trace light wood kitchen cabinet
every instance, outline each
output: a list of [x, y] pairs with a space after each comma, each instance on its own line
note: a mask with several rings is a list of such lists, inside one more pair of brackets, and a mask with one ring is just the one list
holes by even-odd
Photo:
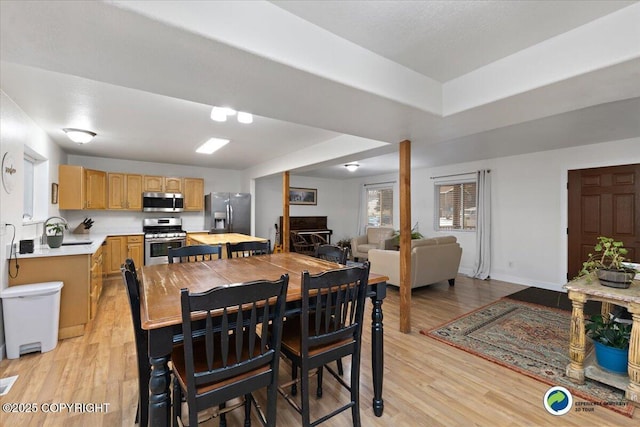
[[84, 335], [85, 326], [95, 315], [98, 302], [102, 289], [102, 245], [92, 254], [27, 258], [20, 259], [20, 274], [14, 278], [9, 277], [9, 286], [54, 281], [63, 281], [63, 287], [61, 291], [59, 326], [58, 337], [62, 339]]
[[127, 258], [131, 258], [134, 262], [137, 268], [142, 267], [144, 263], [144, 249], [143, 236], [139, 235], [132, 235], [127, 237]]
[[136, 174], [112, 173], [108, 173], [108, 203], [107, 208], [117, 210], [142, 210], [142, 193], [143, 179], [142, 175]]
[[127, 236], [111, 236], [106, 238], [106, 246], [107, 256], [105, 265], [107, 275], [120, 273], [120, 267], [127, 257]]
[[90, 299], [89, 312], [89, 318], [93, 319], [97, 312], [97, 307], [100, 296], [102, 292], [103, 284], [103, 259], [102, 246], [91, 256], [90, 284], [89, 301]]
[[125, 235], [123, 236], [111, 236], [106, 238], [106, 258], [104, 263], [107, 275], [116, 274], [120, 274], [120, 267], [128, 257], [134, 261], [136, 268], [143, 266], [144, 262], [144, 244], [142, 235]]
[[200, 178], [184, 178], [184, 211], [202, 211], [204, 208], [204, 179]]
[[106, 209], [106, 172], [88, 169], [81, 166], [67, 165], [59, 165], [59, 209], [66, 210], [93, 209]]
[[86, 200], [85, 209], [106, 209], [106, 173], [107, 172], [87, 169], [85, 170], [86, 180]]
[[176, 177], [172, 177], [156, 176], [144, 175], [144, 192], [159, 192], [182, 193], [182, 178]]

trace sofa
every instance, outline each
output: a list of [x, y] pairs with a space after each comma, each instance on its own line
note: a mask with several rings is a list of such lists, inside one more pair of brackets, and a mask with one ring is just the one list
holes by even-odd
[[368, 259], [368, 254], [371, 249], [385, 249], [385, 243], [390, 239], [391, 239], [394, 233], [394, 229], [390, 227], [368, 227], [364, 235], [353, 238], [351, 242], [351, 252], [354, 259], [360, 260], [364, 260]]
[[[462, 253], [462, 249], [458, 243], [455, 235], [430, 238], [416, 239], [411, 241], [411, 288], [425, 286], [447, 280], [450, 286], [454, 286], [456, 276], [458, 272]], [[371, 249], [368, 254], [371, 272], [384, 275], [390, 278], [387, 283], [400, 286], [400, 252], [395, 250]]]

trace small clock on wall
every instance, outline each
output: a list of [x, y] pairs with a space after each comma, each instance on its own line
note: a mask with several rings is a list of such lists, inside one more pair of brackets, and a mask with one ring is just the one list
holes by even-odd
[[2, 183], [4, 188], [7, 193], [11, 193], [14, 188], [17, 171], [16, 164], [12, 154], [7, 152], [3, 155], [2, 162]]

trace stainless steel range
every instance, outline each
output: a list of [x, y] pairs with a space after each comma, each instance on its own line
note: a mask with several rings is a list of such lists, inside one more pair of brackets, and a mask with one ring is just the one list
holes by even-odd
[[186, 233], [182, 228], [182, 220], [179, 218], [148, 218], [143, 220], [143, 228], [145, 244], [145, 265], [163, 264], [168, 263], [167, 253], [169, 247], [176, 248], [185, 246], [186, 242]]

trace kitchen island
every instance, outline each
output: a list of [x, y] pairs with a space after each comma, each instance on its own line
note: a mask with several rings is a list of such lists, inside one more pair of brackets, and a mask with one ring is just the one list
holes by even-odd
[[198, 233], [188, 233], [187, 238], [187, 244], [190, 245], [195, 244], [218, 245], [218, 244], [225, 245], [227, 242], [232, 244], [246, 242], [263, 242], [268, 240], [267, 239], [238, 233], [222, 233], [218, 234]]

